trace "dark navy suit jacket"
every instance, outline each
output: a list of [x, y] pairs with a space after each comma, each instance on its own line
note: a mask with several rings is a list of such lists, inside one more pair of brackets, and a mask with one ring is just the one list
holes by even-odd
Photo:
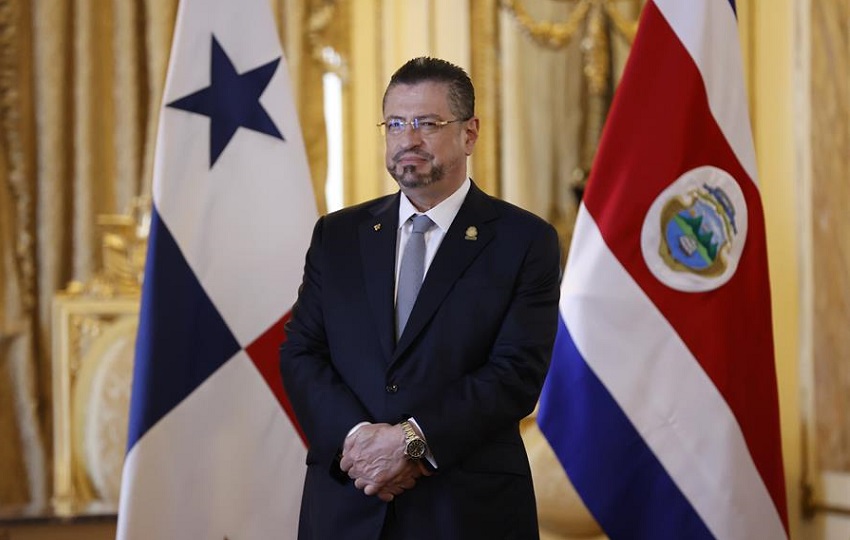
[[[538, 538], [535, 502], [527, 455], [519, 432], [519, 421], [533, 410], [546, 373], [556, 330], [559, 293], [559, 252], [557, 236], [552, 226], [532, 214], [483, 193], [474, 184], [433, 259], [404, 332], [397, 343], [394, 334], [394, 284], [399, 193], [336, 212], [318, 219], [306, 260], [304, 278], [281, 351], [281, 369], [285, 387], [309, 445], [299, 539], [379, 539], [387, 511], [393, 512], [404, 539]], [[388, 504], [357, 490], [338, 470], [338, 453], [349, 430], [360, 421], [396, 423], [412, 415], [418, 421], [439, 468]]]

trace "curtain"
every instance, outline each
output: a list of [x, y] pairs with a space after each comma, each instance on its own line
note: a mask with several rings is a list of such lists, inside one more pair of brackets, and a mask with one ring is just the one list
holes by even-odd
[[[21, 509], [35, 511], [49, 507], [51, 439], [51, 304], [54, 296], [73, 280], [86, 282], [99, 270], [100, 236], [97, 227], [97, 215], [126, 213], [137, 197], [150, 195], [155, 136], [178, 0], [0, 0], [0, 197], [0, 468], [0, 510]], [[271, 0], [288, 54], [294, 85], [310, 80], [308, 91], [301, 89], [302, 118], [315, 183], [323, 184], [324, 158], [321, 77], [311, 56], [300, 57], [307, 33], [302, 31], [311, 14], [311, 0]]]
[[554, 0], [501, 0], [500, 39], [502, 78], [501, 99], [502, 123], [501, 160], [503, 197], [549, 220], [558, 231], [562, 246], [562, 257], [566, 258], [581, 191], [589, 171], [614, 88], [624, 65], [630, 46], [628, 38], [632, 32], [643, 0], [613, 0], [565, 2]]

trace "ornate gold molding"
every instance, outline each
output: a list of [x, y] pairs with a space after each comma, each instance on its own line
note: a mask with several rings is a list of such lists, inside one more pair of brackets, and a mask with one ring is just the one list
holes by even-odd
[[28, 29], [20, 22], [26, 20], [24, 9], [19, 0], [1, 0], [0, 5], [0, 71], [0, 136], [2, 140], [0, 148], [4, 153], [8, 172], [7, 181], [15, 211], [13, 222], [15, 226], [15, 246], [14, 250], [16, 269], [21, 281], [21, 299], [24, 312], [29, 313], [35, 306], [35, 258], [34, 251], [32, 193], [27, 177], [27, 131], [22, 113], [29, 111], [30, 96], [25, 82], [29, 69], [22, 69], [22, 64], [31, 58], [30, 51], [21, 50], [20, 44], [28, 38]]
[[92, 280], [85, 283], [73, 282], [53, 299], [52, 399], [53, 403], [53, 510], [60, 515], [74, 515], [91, 512], [116, 512], [126, 436], [133, 354], [151, 213], [151, 200], [145, 196], [133, 199], [129, 213], [100, 215], [97, 220], [101, 235], [102, 265]]
[[132, 354], [137, 324], [138, 298], [95, 298], [60, 294], [54, 298], [53, 311], [52, 397], [53, 405], [53, 488], [51, 501], [54, 513], [64, 516], [93, 512], [116, 512], [121, 467], [126, 439], [130, 389], [132, 374]]
[[323, 76], [327, 73], [337, 74], [343, 82], [347, 82], [349, 72], [347, 56], [349, 47], [347, 22], [348, 18], [348, 3], [337, 0], [305, 0], [301, 44], [303, 48], [303, 59], [299, 67], [299, 80], [298, 106], [306, 151], [311, 170], [312, 184], [319, 214], [326, 213], [325, 185], [328, 168], [328, 145], [324, 112], [324, 85]]
[[534, 42], [547, 47], [557, 49], [562, 48], [569, 44], [581, 24], [585, 19], [594, 0], [579, 0], [577, 5], [570, 14], [567, 20], [563, 24], [550, 21], [535, 21], [528, 12], [522, 0], [501, 0], [501, 6], [510, 13], [526, 35], [530, 37]]
[[98, 216], [97, 223], [101, 230], [101, 245], [102, 267], [89, 282], [83, 283], [74, 281], [70, 283], [64, 293], [73, 296], [92, 296], [102, 298], [111, 298], [119, 296], [135, 296], [140, 293], [142, 284], [151, 210], [151, 202], [149, 197], [137, 197], [132, 200], [130, 214], [106, 214]]
[[319, 7], [311, 8], [307, 18], [306, 32], [311, 58], [322, 66], [324, 71], [336, 74], [345, 82], [348, 78], [348, 63], [344, 55], [329, 43], [324, 35], [336, 17], [339, 0], [325, 0]]

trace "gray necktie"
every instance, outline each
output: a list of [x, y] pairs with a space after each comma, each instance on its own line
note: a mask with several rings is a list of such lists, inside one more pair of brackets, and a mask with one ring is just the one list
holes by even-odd
[[425, 262], [425, 246], [424, 233], [434, 225], [433, 221], [426, 215], [417, 215], [412, 218], [413, 227], [402, 257], [399, 275], [396, 308], [396, 336], [400, 338], [408, 319], [423, 281]]

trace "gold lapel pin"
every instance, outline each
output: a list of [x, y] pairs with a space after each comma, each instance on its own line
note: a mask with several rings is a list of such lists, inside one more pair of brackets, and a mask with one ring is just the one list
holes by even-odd
[[473, 241], [477, 240], [478, 235], [478, 231], [476, 227], [475, 226], [471, 226], [466, 229], [465, 234], [465, 240], [469, 240]]
[[375, 231], [379, 231], [381, 229], [381, 225], [382, 224], [378, 223], [374, 225], [373, 228]]

